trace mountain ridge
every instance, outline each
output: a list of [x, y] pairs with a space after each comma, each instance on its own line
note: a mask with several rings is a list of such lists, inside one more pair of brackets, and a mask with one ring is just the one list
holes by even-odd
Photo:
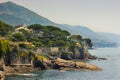
[[[0, 11], [1, 15], [3, 13], [5, 13], [12, 16], [16, 17], [20, 19], [25, 19], [23, 20], [27, 21], [28, 25], [32, 24], [37, 23], [45, 25], [47, 24], [48, 26], [50, 24], [55, 25], [55, 23], [49, 20], [48, 19], [41, 16], [37, 14], [31, 10], [28, 9], [15, 3], [8, 1], [9, 2], [0, 3], [0, 8], [1, 6]], [[20, 24], [16, 24], [17, 25], [22, 25]], [[5, 20], [2, 21], [7, 22]], [[12, 24], [12, 25], [16, 25], [14, 24]]]

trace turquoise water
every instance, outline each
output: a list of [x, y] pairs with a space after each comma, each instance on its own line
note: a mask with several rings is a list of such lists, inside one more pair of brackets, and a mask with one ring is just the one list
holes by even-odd
[[90, 50], [90, 53], [97, 56], [102, 57], [104, 57], [108, 59], [109, 60], [103, 60], [99, 61], [97, 60], [93, 60], [88, 63], [90, 63], [94, 64], [102, 68], [104, 70], [100, 71], [83, 71], [79, 70], [73, 71], [67, 71], [51, 70], [47, 70], [43, 71], [33, 72], [34, 76], [33, 77], [19, 76], [7, 76], [5, 80], [120, 80], [120, 48], [99, 48], [101, 49], [94, 50]]

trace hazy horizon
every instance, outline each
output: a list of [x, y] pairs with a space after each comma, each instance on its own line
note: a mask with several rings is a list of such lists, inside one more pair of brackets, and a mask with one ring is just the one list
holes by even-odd
[[58, 0], [60, 1], [54, 0], [35, 0], [25, 0], [27, 1], [21, 0], [0, 0], [0, 2], [3, 2], [10, 1], [14, 2], [31, 10], [42, 16], [47, 18], [54, 22], [62, 24], [79, 25], [85, 26], [97, 32], [106, 32], [120, 34], [120, 15], [120, 4], [119, 6], [120, 1], [118, 0], [98, 0], [100, 1], [92, 0], [73, 0], [70, 1], [66, 0]]

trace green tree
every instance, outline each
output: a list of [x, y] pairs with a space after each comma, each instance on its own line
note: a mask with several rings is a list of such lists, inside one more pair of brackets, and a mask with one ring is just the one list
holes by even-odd
[[24, 29], [22, 29], [18, 30], [24, 34], [26, 38], [30, 38], [31, 34], [29, 31]]
[[93, 45], [91, 39], [87, 38], [86, 38], [82, 40], [86, 42], [85, 43], [89, 46], [87, 47], [92, 47]]
[[25, 35], [24, 35], [20, 33], [16, 33], [14, 34], [13, 35], [13, 40], [16, 41], [25, 41], [26, 40]]
[[42, 28], [44, 27], [39, 24], [34, 24], [29, 26], [28, 27], [28, 28], [33, 30], [35, 32], [43, 31], [44, 28]]
[[58, 40], [56, 43], [57, 46], [65, 46], [66, 45], [64, 41], [62, 40]]
[[71, 43], [69, 47], [69, 51], [75, 53], [75, 47], [76, 47], [75, 43]]
[[65, 34], [64, 35], [70, 36], [71, 34], [71, 33], [65, 30], [61, 31]]
[[82, 40], [82, 36], [80, 35], [73, 35], [69, 37], [69, 39], [75, 42], [81, 42]]
[[45, 46], [40, 42], [33, 42], [33, 44], [37, 47]]

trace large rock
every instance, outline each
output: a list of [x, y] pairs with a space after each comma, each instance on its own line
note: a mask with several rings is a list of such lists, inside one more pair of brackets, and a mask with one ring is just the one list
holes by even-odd
[[89, 70], [100, 70], [102, 69], [97, 66], [90, 64], [86, 63], [86, 64], [85, 68]]
[[[60, 49], [61, 54], [61, 58], [67, 60], [77, 59], [82, 60], [96, 59], [97, 59], [97, 57], [90, 54], [87, 47], [85, 46], [77, 46], [74, 48], [74, 52], [70, 52], [70, 50], [64, 50], [64, 49], [63, 47], [61, 51]], [[65, 49], [67, 49], [66, 47]]]
[[38, 60], [36, 57], [35, 60], [34, 59], [33, 64], [34, 68], [41, 68], [43, 70], [47, 69], [51, 69], [52, 67], [51, 61], [47, 60], [46, 61], [42, 60]]
[[85, 62], [75, 62], [76, 68], [83, 68], [87, 65], [86, 64]]
[[70, 60], [65, 60], [58, 58], [57, 59], [52, 61], [54, 66], [54, 69], [67, 70], [73, 70], [78, 69], [91, 70], [100, 70], [102, 69], [97, 66], [83, 62], [77, 62]]

